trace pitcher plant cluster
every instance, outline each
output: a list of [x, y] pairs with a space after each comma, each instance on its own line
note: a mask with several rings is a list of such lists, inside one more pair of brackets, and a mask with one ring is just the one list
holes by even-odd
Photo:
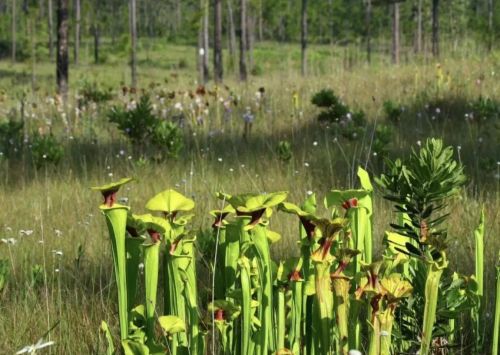
[[[213, 219], [211, 232], [194, 233], [191, 221], [195, 202], [173, 190], [166, 190], [151, 198], [145, 206], [149, 214], [133, 214], [128, 206], [119, 204], [116, 196], [120, 187], [133, 179], [127, 178], [112, 184], [93, 188], [102, 192], [104, 201], [100, 207], [109, 229], [116, 278], [121, 342], [117, 348], [105, 321], [100, 327], [108, 342], [107, 353], [122, 352], [129, 354], [352, 354], [387, 355], [397, 353], [435, 354], [440, 349], [453, 347], [461, 340], [461, 330], [467, 327], [474, 329], [473, 349], [484, 352], [484, 332], [480, 324], [482, 318], [484, 212], [474, 233], [476, 244], [476, 273], [470, 277], [451, 272], [446, 253], [447, 221], [450, 199], [458, 194], [465, 180], [462, 166], [454, 160], [452, 149], [443, 147], [442, 141], [431, 139], [406, 159], [389, 162], [389, 172], [375, 179], [399, 216], [385, 235], [382, 256], [373, 261], [373, 242], [374, 189], [368, 174], [362, 167], [358, 169], [360, 189], [330, 191], [324, 198], [324, 210], [318, 207], [316, 195], [312, 193], [301, 205], [288, 202], [288, 192], [235, 194], [217, 193], [220, 208], [209, 212]], [[276, 211], [297, 217], [297, 257], [274, 261], [270, 247], [282, 237], [269, 227]], [[204, 268], [204, 282], [209, 279], [209, 291], [201, 290], [196, 268]], [[197, 236], [210, 239], [210, 257], [206, 258]], [[493, 355], [498, 349], [499, 306], [497, 291], [496, 333], [493, 343]], [[141, 280], [140, 263], [144, 266]]]

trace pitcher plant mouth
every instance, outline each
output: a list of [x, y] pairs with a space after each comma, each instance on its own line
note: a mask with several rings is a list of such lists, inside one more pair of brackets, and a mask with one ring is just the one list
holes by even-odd
[[102, 205], [109, 208], [113, 208], [117, 200], [116, 195], [120, 188], [124, 185], [134, 180], [128, 177], [127, 178], [123, 178], [115, 182], [100, 186], [95, 186], [90, 188], [95, 191], [100, 191], [102, 195], [104, 200]]

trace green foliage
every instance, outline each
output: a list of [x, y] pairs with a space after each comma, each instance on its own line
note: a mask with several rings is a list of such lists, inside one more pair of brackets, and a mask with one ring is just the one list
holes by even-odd
[[473, 121], [480, 123], [486, 123], [490, 122], [498, 124], [500, 120], [500, 103], [490, 98], [486, 98], [482, 96], [475, 101], [470, 104], [470, 108], [472, 112], [473, 116]]
[[316, 106], [322, 109], [316, 118], [321, 122], [328, 123], [335, 135], [340, 135], [349, 140], [355, 140], [359, 137], [361, 137], [366, 127], [366, 119], [363, 111], [359, 111], [353, 112], [339, 97], [334, 94], [333, 90], [329, 89], [324, 89], [313, 95], [311, 102]]
[[148, 143], [148, 139], [153, 136], [155, 128], [158, 123], [158, 119], [154, 114], [152, 110], [152, 105], [149, 96], [143, 95], [140, 99], [135, 108], [128, 110], [128, 109], [116, 106], [108, 113], [108, 119], [113, 123], [117, 124], [118, 128], [128, 137], [134, 145], [144, 145]]
[[181, 130], [175, 123], [158, 118], [154, 113], [151, 101], [148, 95], [142, 95], [135, 108], [129, 109], [115, 106], [108, 114], [108, 119], [117, 125], [120, 130], [127, 136], [136, 147], [142, 149], [151, 143], [156, 150], [156, 152], [160, 159], [167, 156], [172, 157], [177, 157], [183, 146], [183, 135]]
[[9, 121], [0, 122], [0, 159], [4, 156], [7, 158], [11, 158], [19, 153], [22, 147], [23, 139], [22, 134], [23, 126], [24, 126], [22, 121], [18, 121], [11, 119], [7, 120]]
[[39, 168], [47, 164], [52, 164], [57, 165], [63, 157], [64, 153], [64, 148], [60, 142], [56, 139], [54, 135], [50, 134], [46, 135], [42, 135], [36, 132], [31, 139], [31, 150], [33, 161], [36, 167]]
[[404, 110], [403, 106], [396, 104], [392, 101], [390, 100], [386, 100], [388, 101], [384, 101], [383, 106], [386, 118], [388, 121], [394, 124], [398, 124], [402, 121], [401, 120]]
[[389, 152], [389, 147], [393, 140], [394, 139], [393, 134], [393, 130], [391, 126], [384, 124], [378, 124], [376, 127], [373, 143], [372, 150], [379, 158], [383, 158], [387, 156]]
[[9, 264], [7, 260], [0, 259], [0, 293], [1, 293], [7, 283], [9, 275], [10, 269]]
[[276, 151], [279, 159], [284, 162], [289, 162], [293, 156], [293, 154], [291, 144], [289, 141], [280, 141], [277, 146]]
[[92, 102], [97, 103], [107, 102], [113, 98], [112, 88], [103, 89], [96, 83], [91, 83], [85, 79], [82, 86], [82, 87], [79, 91], [79, 105], [84, 105]]
[[152, 143], [157, 146], [160, 151], [164, 156], [168, 156], [172, 157], [177, 158], [179, 154], [183, 147], [184, 141], [181, 129], [175, 123], [163, 120], [160, 120], [157, 124], [153, 132]]

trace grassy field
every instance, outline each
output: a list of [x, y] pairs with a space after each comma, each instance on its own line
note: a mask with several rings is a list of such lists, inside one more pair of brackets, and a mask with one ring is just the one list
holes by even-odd
[[[220, 119], [220, 107], [212, 99], [204, 125], [191, 125], [185, 129], [185, 145], [179, 157], [161, 162], [141, 159], [127, 141], [105, 118], [111, 103], [77, 108], [76, 95], [86, 81], [112, 90], [114, 103], [124, 104], [133, 97], [120, 95], [121, 86], [130, 80], [123, 54], [108, 51], [106, 62], [98, 65], [88, 64], [88, 56], [77, 68], [71, 68], [71, 84], [73, 88], [65, 115], [53, 103], [54, 66], [47, 61], [15, 64], [0, 61], [0, 118], [24, 115], [27, 132], [41, 128], [53, 131], [63, 143], [66, 153], [59, 165], [34, 168], [28, 151], [18, 160], [0, 160], [0, 238], [15, 238], [16, 244], [0, 243], [0, 257], [11, 263], [11, 277], [0, 297], [0, 353], [10, 354], [36, 341], [55, 324], [49, 338], [57, 343], [49, 351], [54, 354], [95, 354], [104, 352], [98, 333], [101, 320], [106, 320], [117, 331], [117, 315], [111, 253], [104, 221], [98, 210], [100, 196], [88, 187], [131, 175], [139, 181], [124, 192], [135, 211], [140, 211], [151, 196], [165, 188], [174, 188], [196, 201], [195, 229], [206, 230], [212, 221], [207, 212], [218, 205], [213, 192], [252, 192], [290, 191], [289, 201], [300, 202], [313, 190], [321, 199], [332, 188], [357, 187], [354, 177], [357, 165], [366, 166], [371, 175], [378, 176], [385, 167], [383, 161], [370, 150], [373, 128], [387, 122], [383, 108], [384, 101], [391, 100], [405, 107], [401, 124], [393, 126], [391, 140], [387, 147], [389, 157], [402, 157], [428, 137], [441, 137], [456, 149], [457, 158], [465, 164], [469, 182], [452, 206], [449, 231], [451, 269], [469, 275], [474, 272], [473, 231], [478, 221], [482, 204], [486, 210], [486, 272], [485, 279], [487, 318], [484, 325], [487, 332], [491, 331], [495, 287], [494, 266], [499, 249], [500, 171], [500, 127], [477, 124], [464, 119], [469, 103], [483, 96], [500, 103], [500, 53], [442, 60], [438, 69], [436, 62], [422, 59], [394, 67], [381, 54], [370, 67], [364, 63], [358, 50], [313, 46], [310, 56], [310, 76], [302, 79], [297, 73], [299, 52], [296, 46], [265, 44], [256, 49], [254, 59], [262, 73], [252, 77], [247, 84], [239, 84], [230, 72], [226, 82], [232, 93], [240, 98], [239, 106], [234, 107], [228, 120]], [[163, 105], [154, 93], [195, 90], [194, 47], [143, 44], [139, 61], [140, 87], [151, 92], [159, 113]], [[355, 140], [336, 139], [314, 118], [319, 111], [310, 103], [311, 95], [329, 86], [353, 109], [364, 111], [371, 128]], [[297, 224], [292, 217], [277, 212], [270, 225], [284, 237], [273, 249], [275, 260], [296, 254]], [[383, 233], [394, 217], [390, 206], [377, 192], [375, 202], [375, 250], [379, 255]], [[242, 115], [248, 105], [256, 116], [253, 129], [247, 140], [242, 139], [243, 125]], [[291, 142], [293, 157], [289, 162], [282, 161], [276, 151], [277, 143], [283, 140]], [[260, 86], [265, 88], [264, 100], [255, 105], [255, 93]], [[190, 99], [178, 93], [175, 100], [187, 106]], [[209, 297], [206, 289], [200, 297]], [[221, 89], [225, 96], [230, 90]]]

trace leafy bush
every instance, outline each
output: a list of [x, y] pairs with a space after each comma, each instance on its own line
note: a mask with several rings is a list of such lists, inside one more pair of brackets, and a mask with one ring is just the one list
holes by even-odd
[[336, 135], [342, 135], [345, 139], [354, 140], [361, 135], [362, 135], [366, 127], [366, 121], [364, 111], [359, 111], [353, 112], [339, 97], [334, 94], [333, 90], [329, 89], [324, 89], [313, 95], [311, 102], [316, 106], [323, 109], [318, 115], [317, 118], [320, 122], [330, 123], [333, 130]]
[[500, 119], [500, 103], [497, 102], [489, 98], [480, 97], [479, 99], [471, 103], [470, 107], [473, 113], [473, 117], [479, 122], [484, 121], [488, 121], [493, 122]]
[[114, 106], [108, 115], [110, 122], [116, 123], [118, 127], [131, 141], [135, 145], [141, 146], [146, 143], [147, 138], [151, 137], [158, 122], [157, 117], [153, 114], [151, 102], [149, 96], [146, 95], [142, 96], [134, 109], [128, 110], [125, 108]]
[[164, 156], [177, 157], [183, 146], [183, 136], [181, 130], [175, 123], [163, 120], [157, 117], [154, 113], [149, 96], [145, 95], [140, 98], [135, 108], [129, 110], [116, 106], [109, 112], [108, 117], [111, 122], [116, 123], [118, 127], [124, 134], [128, 136], [134, 146], [142, 150], [148, 143], [152, 143], [157, 152], [162, 157]]
[[276, 149], [278, 157], [281, 161], [287, 162], [291, 160], [292, 156], [291, 143], [287, 141], [280, 141]]
[[52, 134], [46, 135], [40, 135], [39, 133], [35, 133], [32, 137], [31, 145], [32, 155], [33, 160], [36, 167], [39, 168], [48, 163], [55, 164], [59, 163], [64, 154], [64, 149], [62, 145]]
[[0, 154], [6, 157], [10, 158], [20, 151], [23, 142], [22, 131], [24, 125], [23, 122], [11, 119], [5, 122], [0, 122]]
[[84, 81], [83, 86], [79, 93], [81, 97], [79, 100], [79, 104], [86, 104], [92, 102], [99, 103], [108, 101], [112, 99], [113, 95], [110, 88], [106, 89], [101, 89], [97, 83], [91, 83], [87, 81]]
[[153, 143], [160, 149], [168, 156], [173, 157], [177, 157], [181, 150], [183, 146], [183, 138], [182, 133], [180, 129], [175, 123], [167, 121], [161, 120], [156, 126], [153, 133]]
[[383, 103], [383, 108], [385, 113], [386, 119], [394, 124], [398, 124], [401, 120], [402, 114], [404, 110], [403, 106], [396, 104], [390, 100], [388, 100]]
[[372, 150], [376, 153], [378, 157], [383, 158], [387, 156], [389, 151], [388, 147], [392, 141], [393, 135], [393, 131], [390, 125], [379, 124], [376, 128], [375, 133]]

